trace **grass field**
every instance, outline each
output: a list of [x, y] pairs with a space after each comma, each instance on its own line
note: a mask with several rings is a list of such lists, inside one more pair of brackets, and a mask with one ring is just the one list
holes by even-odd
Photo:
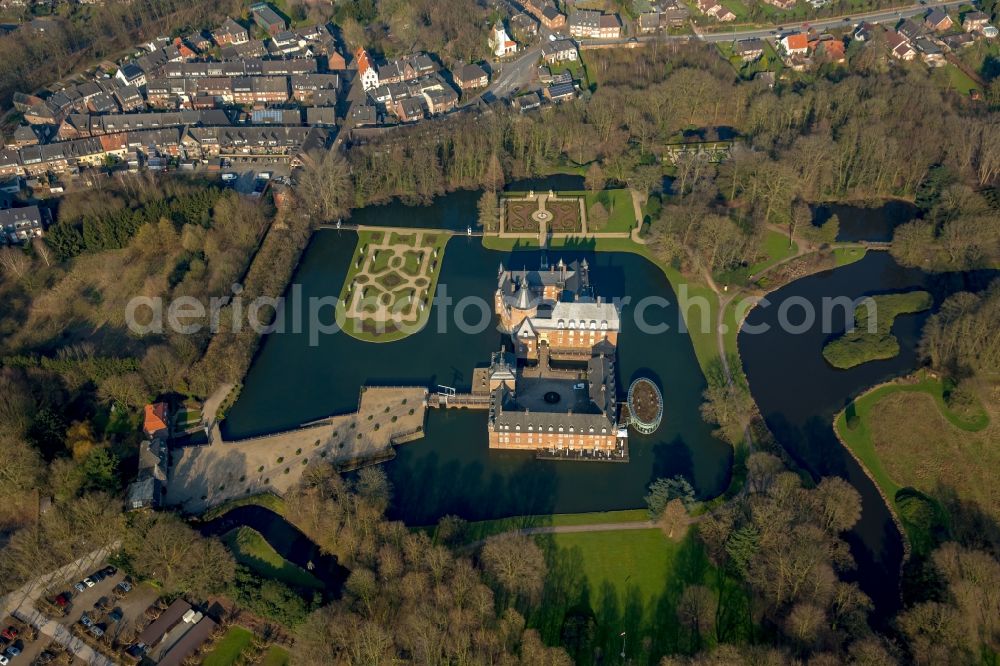
[[892, 326], [897, 316], [923, 311], [931, 307], [933, 300], [930, 294], [924, 291], [914, 291], [903, 293], [877, 295], [872, 298], [876, 307], [871, 313], [867, 304], [863, 303], [857, 306], [854, 315], [855, 329], [831, 341], [824, 346], [822, 353], [827, 362], [836, 368], [845, 369], [854, 367], [870, 361], [896, 357], [899, 352], [898, 340], [891, 333]]
[[308, 572], [284, 559], [264, 538], [261, 534], [249, 527], [240, 527], [223, 535], [222, 540], [231, 551], [238, 562], [250, 568], [263, 577], [275, 579], [292, 586], [301, 588], [322, 589], [324, 585]]
[[626, 189], [614, 189], [597, 192], [577, 193], [572, 194], [584, 194], [588, 214], [593, 204], [600, 201], [609, 212], [609, 218], [606, 224], [600, 226], [592, 225], [588, 222], [589, 231], [618, 232], [628, 232], [636, 226], [635, 213], [630, 192]]
[[252, 643], [253, 633], [242, 627], [234, 626], [229, 629], [225, 635], [216, 645], [212, 651], [205, 655], [202, 662], [202, 666], [229, 666], [235, 664], [241, 654]]
[[960, 94], [964, 96], [969, 96], [971, 91], [982, 88], [973, 79], [952, 63], [948, 63], [943, 69], [947, 77], [949, 85]]
[[752, 277], [758, 275], [779, 262], [795, 255], [798, 251], [798, 245], [792, 241], [790, 246], [788, 236], [775, 230], [766, 230], [762, 252], [763, 256], [756, 262], [746, 267], [724, 272], [714, 276], [719, 285], [731, 284], [746, 285], [751, 281]]
[[645, 530], [636, 530], [601, 532], [585, 532], [547, 535], [540, 537], [551, 541], [561, 558], [575, 550], [579, 555], [582, 572], [592, 590], [600, 590], [608, 584], [619, 596], [624, 597], [632, 586], [637, 586], [645, 602], [649, 603], [656, 599], [665, 589], [681, 544], [667, 539], [658, 527]]
[[282, 648], [275, 646], [271, 646], [265, 654], [259, 666], [287, 666], [291, 660], [288, 652]]
[[[837, 433], [867, 469], [890, 502], [897, 504], [902, 490], [912, 488], [933, 498], [945, 488], [961, 497], [978, 503], [995, 517], [1000, 517], [1000, 498], [996, 497], [994, 471], [1000, 464], [1000, 425], [997, 421], [998, 407], [992, 404], [987, 412], [982, 405], [973, 405], [960, 414], [949, 408], [944, 397], [944, 386], [940, 380], [926, 373], [920, 373], [913, 383], [898, 382], [877, 388], [859, 397], [836, 417], [835, 426]], [[910, 538], [923, 536], [913, 534], [907, 525]]]
[[[689, 639], [679, 625], [676, 608], [683, 591], [688, 585], [704, 585], [717, 599], [719, 589], [724, 590], [717, 620], [724, 633], [746, 635], [746, 598], [734, 583], [711, 565], [703, 547], [691, 529], [679, 542], [668, 539], [659, 528], [638, 530], [540, 535], [534, 537], [545, 553], [549, 569], [541, 606], [529, 618], [529, 625], [537, 628], [547, 642], [562, 641], [573, 655], [572, 641], [567, 644], [564, 633], [569, 617], [592, 619], [594, 646], [607, 654], [616, 656], [622, 648], [621, 631], [633, 637], [644, 635], [651, 637], [649, 641], [626, 639], [626, 663], [654, 663], [659, 654], [680, 651]], [[704, 636], [708, 644], [714, 644], [713, 634]]]

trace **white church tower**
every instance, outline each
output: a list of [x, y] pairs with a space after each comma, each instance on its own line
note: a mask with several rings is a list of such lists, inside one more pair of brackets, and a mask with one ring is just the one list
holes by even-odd
[[494, 27], [489, 41], [489, 45], [496, 57], [504, 57], [516, 53], [517, 49], [517, 43], [511, 40], [503, 24], [502, 20], [499, 20]]

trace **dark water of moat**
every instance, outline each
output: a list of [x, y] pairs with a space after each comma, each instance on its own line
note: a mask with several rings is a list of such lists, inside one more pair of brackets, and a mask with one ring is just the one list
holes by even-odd
[[[774, 435], [790, 454], [815, 477], [838, 475], [848, 480], [862, 495], [862, 517], [848, 538], [857, 564], [856, 578], [875, 603], [881, 617], [888, 617], [898, 605], [899, 566], [902, 554], [901, 539], [876, 488], [837, 439], [831, 426], [834, 417], [850, 400], [877, 383], [913, 372], [918, 366], [917, 346], [925, 320], [948, 296], [959, 291], [978, 291], [986, 286], [997, 271], [933, 274], [899, 266], [887, 252], [871, 252], [857, 263], [803, 279], [767, 296], [771, 305], [751, 310], [746, 323], [751, 326], [769, 325], [770, 331], [762, 335], [739, 334], [739, 349], [752, 393]], [[897, 317], [892, 330], [900, 341], [901, 353], [895, 358], [867, 363], [845, 371], [829, 366], [820, 353], [827, 340], [844, 332], [843, 322], [828, 335], [818, 326], [804, 333], [785, 333], [778, 324], [781, 304], [789, 299], [804, 299], [815, 306], [818, 313], [824, 297], [848, 296], [855, 299], [869, 294], [925, 289], [935, 298], [933, 311]], [[791, 316], [792, 324], [802, 320]]]
[[[656, 336], [639, 333], [630, 306], [625, 307], [618, 356], [620, 398], [635, 376], [652, 376], [662, 386], [666, 404], [664, 422], [652, 437], [631, 436], [629, 464], [536, 461], [531, 453], [488, 450], [485, 411], [430, 410], [423, 439], [398, 448], [398, 456], [385, 466], [396, 491], [391, 514], [413, 524], [428, 524], [449, 513], [473, 520], [514, 515], [640, 508], [648, 485], [656, 478], [681, 474], [691, 479], [701, 496], [717, 496], [729, 482], [732, 449], [712, 436], [710, 427], [700, 419], [699, 406], [705, 385], [688, 336], [677, 329], [679, 315], [670, 286], [660, 269], [640, 256], [624, 253], [550, 252], [548, 260], [589, 258], [592, 281], [603, 296], [659, 296], [671, 301], [670, 307], [649, 309], [646, 319], [651, 323], [668, 322], [670, 331]], [[403, 340], [386, 344], [364, 343], [341, 333], [321, 337], [317, 346], [310, 346], [308, 332], [269, 335], [264, 341], [224, 426], [227, 437], [242, 437], [286, 428], [325, 416], [356, 410], [362, 385], [445, 385], [468, 391], [474, 366], [485, 364], [502, 343], [491, 314], [499, 262], [518, 268], [539, 265], [539, 251], [504, 253], [483, 249], [478, 239], [457, 236], [447, 246], [438, 292], [458, 302], [474, 296], [490, 308], [490, 324], [480, 334], [464, 333], [450, 323], [442, 333], [436, 324], [443, 309], [437, 299], [424, 330]], [[353, 232], [324, 231], [316, 234], [292, 282], [301, 285], [304, 303], [312, 296], [338, 296], [357, 239]], [[475, 216], [475, 194], [459, 193], [417, 210], [398, 205], [378, 207], [351, 218], [369, 224], [376, 210], [383, 224], [407, 221], [417, 226], [442, 226], [462, 208], [465, 216]], [[481, 317], [479, 308], [470, 306], [465, 319], [474, 325]]]

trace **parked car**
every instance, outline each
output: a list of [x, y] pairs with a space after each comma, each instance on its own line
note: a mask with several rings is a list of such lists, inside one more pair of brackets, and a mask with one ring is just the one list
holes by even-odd
[[120, 608], [116, 607], [108, 614], [108, 618], [111, 622], [116, 623], [120, 621], [123, 617], [123, 612]]
[[111, 565], [107, 565], [102, 571], [106, 577], [114, 576], [117, 572], [117, 568]]
[[10, 645], [5, 652], [5, 655], [9, 658], [13, 658], [19, 656], [21, 653], [21, 649], [15, 645]]
[[54, 598], [53, 603], [60, 608], [65, 608], [69, 605], [70, 595], [67, 591], [67, 593], [61, 593]]
[[87, 613], [83, 613], [79, 621], [82, 626], [90, 628], [94, 624], [92, 620]]
[[79, 592], [84, 592], [87, 588], [88, 586], [82, 581], [75, 583], [74, 588]]
[[9, 626], [0, 633], [0, 637], [8, 640], [12, 640], [16, 639], [19, 633], [16, 627], [12, 626]]
[[9, 659], [5, 656], [4, 655], [0, 655], [0, 666], [6, 666], [10, 663]]
[[87, 577], [89, 578], [86, 578], [82, 581], [84, 585], [88, 588], [92, 588], [96, 585], [96, 581], [91, 577]]
[[132, 590], [132, 586], [130, 582], [123, 580], [118, 583], [116, 587], [119, 590], [124, 594], [128, 593]]
[[104, 635], [105, 631], [103, 627], [99, 625], [93, 625], [89, 628], [89, 632], [94, 636], [98, 638]]
[[48, 651], [43, 651], [36, 659], [36, 664], [47, 664], [51, 662], [55, 659], [55, 654]]
[[106, 576], [104, 575], [102, 571], [97, 571], [92, 573], [89, 578], [95, 582], [99, 582], [103, 580]]

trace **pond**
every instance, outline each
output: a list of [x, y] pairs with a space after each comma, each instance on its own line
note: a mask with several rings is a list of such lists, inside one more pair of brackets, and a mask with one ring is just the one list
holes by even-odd
[[859, 241], [874, 241], [878, 242], [891, 241], [895, 228], [916, 218], [920, 210], [908, 201], [890, 200], [879, 205], [869, 207], [850, 204], [824, 204], [815, 206], [813, 210], [813, 224], [822, 225], [834, 214], [838, 215], [839, 229], [837, 240], [850, 242]]
[[[732, 448], [713, 437], [698, 413], [705, 382], [688, 336], [675, 326], [680, 317], [670, 285], [660, 269], [642, 257], [625, 253], [552, 252], [550, 262], [586, 257], [591, 265], [591, 281], [604, 296], [657, 296], [669, 300], [670, 306], [648, 310], [647, 322], [669, 324], [669, 330], [658, 335], [642, 334], [626, 305], [618, 352], [619, 399], [636, 376], [652, 377], [664, 389], [665, 413], [661, 427], [651, 436], [630, 436], [630, 463], [536, 461], [532, 453], [488, 450], [486, 411], [430, 410], [423, 439], [399, 447], [397, 457], [385, 465], [396, 493], [390, 514], [411, 524], [428, 524], [449, 513], [476, 520], [516, 515], [640, 508], [648, 485], [658, 477], [685, 474], [704, 498], [719, 494], [729, 482]], [[444, 385], [468, 391], [474, 366], [484, 365], [503, 342], [489, 309], [483, 331], [465, 334], [453, 324], [440, 331], [437, 321], [458, 309], [472, 297], [491, 306], [499, 263], [516, 268], [538, 266], [542, 257], [540, 251], [495, 252], [484, 249], [476, 238], [454, 237], [447, 246], [438, 291], [426, 329], [400, 341], [386, 344], [365, 343], [340, 333], [321, 337], [313, 347], [307, 331], [267, 335], [247, 376], [241, 395], [224, 422], [225, 435], [232, 438], [266, 433], [357, 408], [361, 385]], [[357, 240], [354, 232], [318, 232], [307, 250], [293, 280], [306, 303], [311, 296], [337, 296]], [[433, 206], [416, 210], [395, 203], [356, 214], [352, 221], [421, 219], [423, 223], [441, 227], [440, 220], [475, 216], [474, 195], [462, 192], [439, 199]], [[483, 315], [474, 304], [465, 309], [465, 320], [475, 324]], [[441, 305], [446, 296], [454, 305], [449, 308]]]
[[[996, 271], [932, 274], [899, 266], [887, 252], [871, 252], [857, 263], [802, 279], [767, 296], [771, 305], [752, 309], [737, 342], [752, 393], [773, 434], [789, 453], [815, 477], [838, 475], [848, 480], [861, 494], [863, 511], [860, 522], [848, 537], [857, 565], [857, 579], [885, 618], [898, 606], [899, 567], [903, 545], [887, 510], [875, 487], [835, 437], [831, 420], [856, 396], [876, 384], [911, 372], [918, 367], [917, 346], [923, 325], [932, 311], [897, 317], [892, 329], [902, 350], [895, 358], [867, 363], [848, 370], [835, 369], [827, 363], [820, 352], [826, 342], [844, 331], [843, 321], [827, 335], [819, 325], [804, 332], [793, 333], [781, 330], [778, 313], [784, 301], [805, 299], [819, 310], [823, 297], [854, 297], [922, 288], [933, 294], [935, 311], [947, 296], [962, 290], [979, 291], [996, 275]], [[770, 330], [761, 336], [747, 333], [747, 327], [767, 325]]]

